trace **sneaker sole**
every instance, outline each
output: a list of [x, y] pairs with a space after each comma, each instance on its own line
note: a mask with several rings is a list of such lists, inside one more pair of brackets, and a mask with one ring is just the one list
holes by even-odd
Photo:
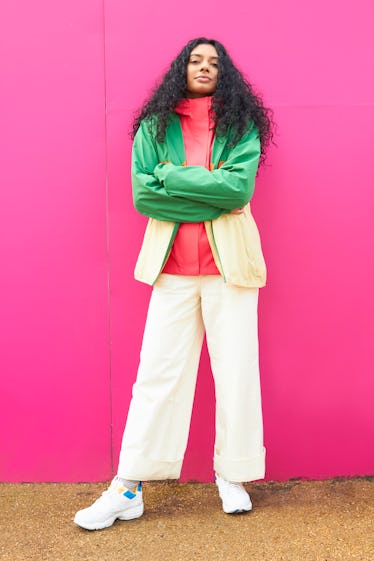
[[225, 510], [223, 511], [227, 514], [240, 514], [244, 513], [251, 512], [252, 509], [236, 509], [238, 510], [230, 511]]
[[232, 510], [226, 509], [223, 507], [224, 512], [227, 514], [238, 514], [242, 513], [249, 512], [253, 509], [252, 505], [250, 505], [250, 506], [239, 509]]
[[74, 519], [74, 523], [80, 527], [87, 530], [99, 530], [107, 528], [113, 525], [116, 519], [123, 520], [130, 520], [138, 518], [142, 516], [144, 511], [144, 504], [142, 504], [122, 512], [115, 516], [111, 517], [104, 521], [99, 523], [95, 523], [91, 524], [79, 521], [79, 517], [76, 516]]

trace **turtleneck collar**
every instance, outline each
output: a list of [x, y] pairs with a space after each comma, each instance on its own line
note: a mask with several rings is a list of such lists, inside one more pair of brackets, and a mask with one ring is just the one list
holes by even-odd
[[182, 115], [188, 116], [193, 118], [197, 117], [200, 118], [208, 115], [211, 109], [212, 105], [212, 96], [205, 96], [198, 98], [184, 98], [179, 101], [174, 110], [177, 114]]

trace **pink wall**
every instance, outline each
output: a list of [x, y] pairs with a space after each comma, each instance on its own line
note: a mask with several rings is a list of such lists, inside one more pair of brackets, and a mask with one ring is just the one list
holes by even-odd
[[[238, 65], [263, 92], [267, 103], [273, 107], [279, 127], [278, 148], [271, 151], [270, 165], [258, 178], [253, 207], [260, 228], [269, 271], [269, 285], [261, 291], [260, 312], [261, 366], [268, 480], [374, 473], [372, 396], [373, 392], [373, 194], [372, 132], [374, 123], [372, 63], [371, 2], [359, 0], [352, 6], [318, 0], [308, 7], [293, 0], [268, 0], [254, 5], [238, 0], [236, 10], [222, 12], [213, 4], [191, 1], [180, 10], [169, 0], [160, 6], [149, 1], [130, 6], [118, 0], [66, 2], [61, 6], [42, 0], [32, 4], [15, 0], [2, 18], [2, 89], [3, 133], [0, 238], [3, 272], [1, 276], [1, 428], [0, 479], [13, 481], [108, 480], [116, 463], [136, 369], [150, 288], [133, 281], [133, 269], [146, 221], [133, 210], [129, 178], [130, 142], [126, 135], [133, 113], [179, 48], [190, 38], [203, 34], [224, 41]], [[182, 479], [210, 480], [214, 427], [214, 398], [207, 354], [203, 354], [190, 437]]]
[[7, 4], [5, 17], [1, 17], [2, 63], [1, 105], [2, 115], [0, 238], [2, 271], [1, 276], [1, 382], [0, 403], [1, 426], [0, 479], [20, 481], [99, 479], [111, 477], [110, 385], [107, 275], [108, 267], [106, 228], [105, 93], [101, 1], [78, 2], [71, 0], [58, 4], [40, 0], [32, 3], [17, 0]]

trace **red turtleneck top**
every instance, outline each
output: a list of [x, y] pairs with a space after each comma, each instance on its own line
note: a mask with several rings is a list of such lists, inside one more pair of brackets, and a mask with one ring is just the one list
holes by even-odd
[[[203, 221], [202, 223], [185, 223], [181, 224], [176, 235], [171, 252], [162, 272], [170, 274], [176, 274], [192, 276], [199, 275], [213, 275], [220, 274], [215, 264], [206, 233]], [[180, 117], [186, 156], [186, 165], [200, 165], [210, 169], [211, 153], [214, 135], [213, 128], [214, 124], [210, 114], [212, 98], [208, 96], [194, 99], [182, 99], [174, 110]]]

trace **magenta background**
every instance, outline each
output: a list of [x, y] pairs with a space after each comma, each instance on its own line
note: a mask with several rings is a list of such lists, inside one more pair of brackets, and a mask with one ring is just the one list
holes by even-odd
[[[263, 93], [266, 103], [274, 108], [279, 130], [276, 149], [271, 150], [268, 167], [259, 176], [252, 207], [261, 231], [270, 280], [260, 297], [261, 372], [268, 479], [313, 478], [374, 473], [373, 432], [373, 226], [374, 196], [373, 139], [372, 4], [367, 0], [358, 0], [349, 7], [336, 0], [305, 5], [295, 0], [250, 3], [240, 0], [229, 6], [191, 1], [182, 8], [168, 0], [159, 5], [148, 0], [131, 5], [118, 0], [67, 0], [63, 3], [14, 1], [1, 7], [1, 194], [0, 207], [1, 305], [0, 402], [1, 428], [0, 479], [7, 481], [93, 481], [109, 479], [117, 466], [120, 441], [135, 377], [150, 288], [133, 280], [133, 269], [147, 219], [133, 211], [129, 179], [130, 141], [127, 135], [132, 116], [170, 61], [188, 39], [203, 34], [225, 42], [237, 64]], [[214, 427], [214, 394], [207, 356], [204, 351], [182, 479], [211, 480]]]

